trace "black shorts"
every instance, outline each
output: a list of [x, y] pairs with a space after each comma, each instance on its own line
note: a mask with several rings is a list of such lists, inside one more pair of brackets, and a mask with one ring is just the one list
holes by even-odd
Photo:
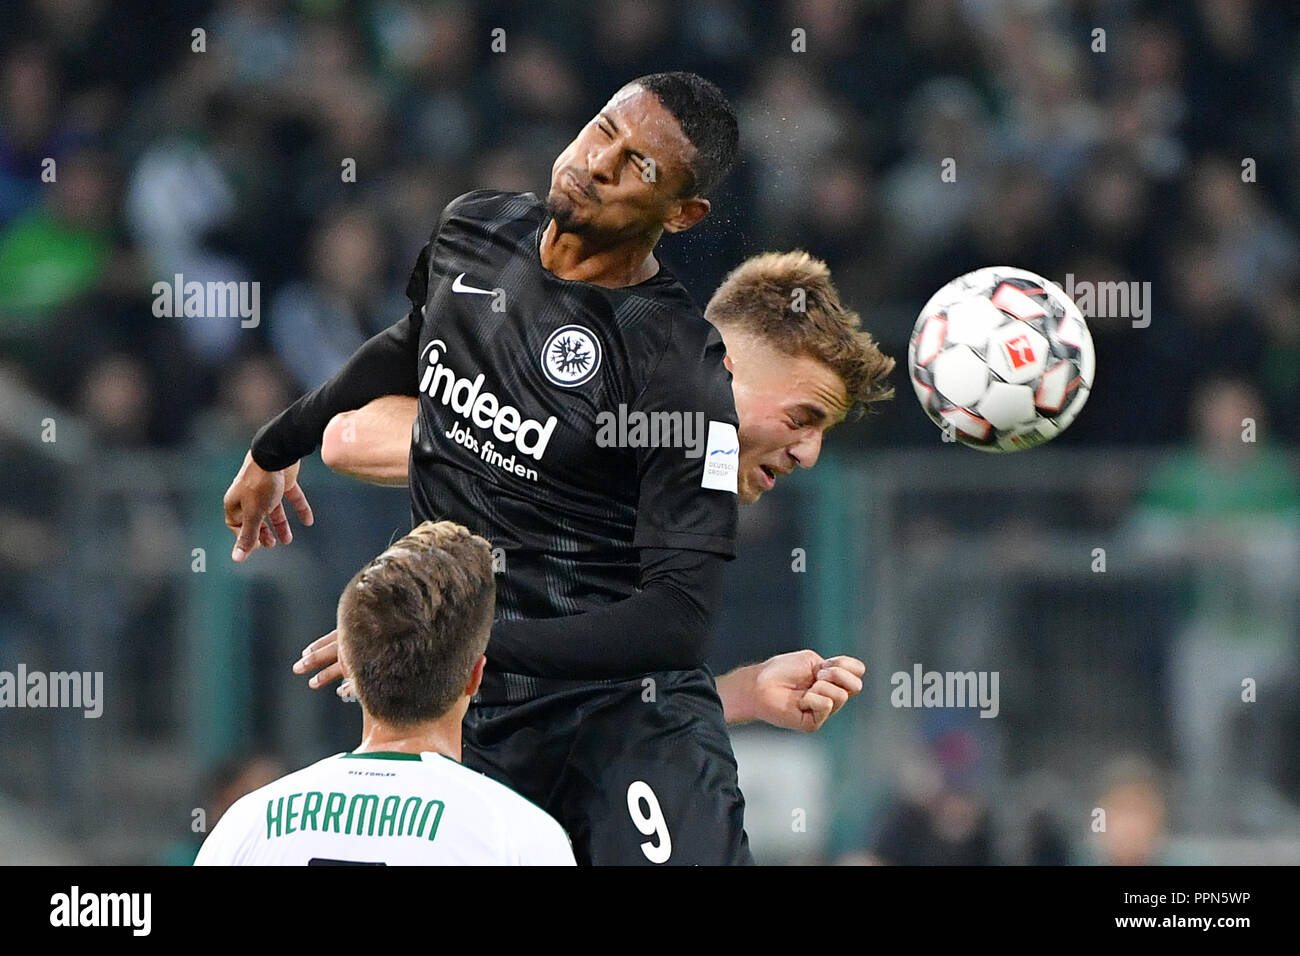
[[634, 679], [608, 682], [540, 681], [491, 675], [470, 707], [464, 722], [464, 763], [506, 784], [553, 815], [569, 833], [578, 863], [593, 865], [672, 864], [728, 865], [753, 863], [743, 825], [744, 801], [739, 788], [736, 764], [714, 680], [706, 669], [657, 673]]

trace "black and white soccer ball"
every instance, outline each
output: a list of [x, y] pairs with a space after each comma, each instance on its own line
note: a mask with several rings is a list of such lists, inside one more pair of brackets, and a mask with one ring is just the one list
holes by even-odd
[[908, 358], [910, 378], [920, 402], [931, 419], [952, 439], [989, 452], [1014, 452], [1039, 445], [1055, 437], [1075, 419], [1090, 393], [1095, 369], [1095, 353], [1089, 330], [1080, 310], [1058, 285], [1022, 268], [998, 266], [975, 270], [952, 281], [935, 293], [921, 311], [910, 339]]

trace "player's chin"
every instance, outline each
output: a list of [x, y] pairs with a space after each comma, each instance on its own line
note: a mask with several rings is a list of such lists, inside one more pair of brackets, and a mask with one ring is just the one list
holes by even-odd
[[763, 489], [756, 487], [750, 482], [742, 478], [738, 483], [737, 491], [739, 502], [746, 505], [755, 503], [760, 498], [763, 493]]
[[575, 204], [570, 197], [557, 187], [553, 186], [548, 196], [546, 206], [547, 211], [563, 231], [574, 225]]

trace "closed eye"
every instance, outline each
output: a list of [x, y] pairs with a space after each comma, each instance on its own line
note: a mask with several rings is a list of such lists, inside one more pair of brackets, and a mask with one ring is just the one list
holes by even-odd
[[[647, 164], [648, 158], [642, 153], [638, 151], [628, 151], [629, 159], [640, 171]], [[607, 136], [611, 141], [615, 138], [615, 134], [611, 126], [605, 122], [602, 118], [598, 117], [595, 121], [599, 130]]]

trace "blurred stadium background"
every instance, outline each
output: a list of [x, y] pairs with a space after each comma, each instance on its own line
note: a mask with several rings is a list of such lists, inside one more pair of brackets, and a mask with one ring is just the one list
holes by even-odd
[[[0, 710], [0, 862], [184, 862], [223, 804], [269, 775], [354, 745], [359, 714], [289, 673], [300, 648], [331, 627], [337, 593], [352, 572], [409, 524], [405, 492], [350, 484], [309, 461], [302, 478], [318, 518], [293, 544], [234, 567], [220, 501], [255, 428], [401, 314], [404, 280], [443, 203], [471, 187], [544, 190], [553, 157], [622, 82], [645, 72], [692, 68], [721, 84], [741, 112], [743, 157], [703, 227], [665, 244], [664, 257], [702, 303], [727, 270], [755, 251], [802, 247], [828, 260], [844, 295], [899, 363], [896, 400], [869, 419], [832, 432], [822, 464], [747, 511], [714, 669], [805, 646], [866, 659], [867, 689], [814, 737], [749, 727], [735, 733], [752, 842], [760, 862], [1300, 862], [1300, 696], [1296, 692], [1300, 405], [1300, 11], [1291, 2], [1067, 0], [611, 0], [538, 4], [337, 0], [33, 0], [0, 4], [0, 670], [103, 670], [105, 711]], [[1024, 455], [989, 456], [945, 443], [912, 397], [905, 370], [907, 338], [920, 305], [947, 279], [987, 264], [1015, 264], [1056, 279], [1151, 282], [1150, 327], [1119, 317], [1091, 317], [1099, 365], [1091, 402], [1063, 438]], [[153, 317], [151, 286], [179, 272], [188, 279], [260, 282], [262, 322]], [[924, 669], [998, 671], [1000, 713], [891, 707], [891, 673]], [[356, 183], [341, 182], [342, 159], [356, 160]], [[1242, 679], [1258, 681], [1257, 701], [1242, 702]], [[939, 179], [944, 158], [956, 158], [956, 182]], [[41, 182], [44, 159], [57, 161], [57, 182]], [[493, 29], [505, 30], [506, 52], [490, 52]], [[206, 31], [206, 52], [191, 51], [193, 29]]]

